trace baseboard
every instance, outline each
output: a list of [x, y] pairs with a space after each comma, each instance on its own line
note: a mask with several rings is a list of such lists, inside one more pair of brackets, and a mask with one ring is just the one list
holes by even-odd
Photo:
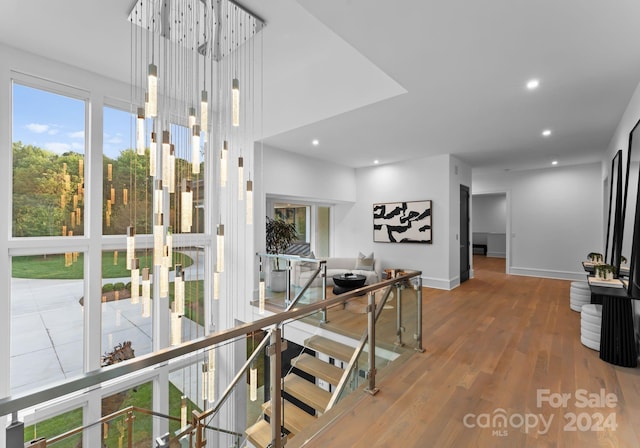
[[504, 252], [487, 252], [486, 256], [488, 257], [501, 258], [506, 258], [506, 253]]
[[437, 289], [447, 290], [451, 290], [460, 285], [460, 278], [461, 277], [457, 276], [450, 280], [435, 278], [426, 277], [422, 276], [422, 283], [423, 287], [427, 287]]
[[529, 268], [511, 267], [508, 274], [515, 275], [546, 278], [566, 280], [570, 280], [585, 281], [587, 274], [586, 272], [577, 272], [563, 271]]

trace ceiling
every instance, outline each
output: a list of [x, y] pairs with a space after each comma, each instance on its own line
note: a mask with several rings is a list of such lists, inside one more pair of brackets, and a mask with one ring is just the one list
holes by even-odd
[[[372, 166], [374, 159], [385, 163], [451, 153], [479, 170], [516, 170], [551, 166], [552, 159], [561, 165], [600, 161], [630, 98], [640, 80], [640, 2], [629, 0], [606, 2], [599, 0], [509, 0], [463, 1], [407, 0], [394, 2], [375, 0], [249, 0], [241, 2], [268, 22], [262, 37], [264, 48], [264, 121], [262, 141], [267, 145], [354, 167]], [[127, 19], [133, 0], [2, 0], [0, 7], [0, 42], [124, 81], [130, 80], [130, 25]], [[524, 85], [531, 77], [540, 79], [540, 88], [529, 92]], [[542, 129], [552, 129], [551, 137], [542, 137]], [[313, 147], [313, 138], [321, 142]]]

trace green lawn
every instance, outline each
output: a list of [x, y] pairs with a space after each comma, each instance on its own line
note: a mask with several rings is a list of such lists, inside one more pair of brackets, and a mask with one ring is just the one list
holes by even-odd
[[[185, 281], [185, 316], [201, 325], [204, 325], [204, 280], [198, 280], [194, 281]], [[174, 287], [172, 281], [169, 288], [169, 295], [170, 307], [174, 300]]]
[[[37, 424], [25, 427], [25, 443], [40, 436], [49, 439], [72, 429], [82, 427], [82, 409], [76, 409], [46, 420]], [[141, 413], [135, 413], [135, 419], [133, 425], [134, 439], [132, 444], [136, 447], [149, 447], [151, 443], [152, 427], [152, 417]], [[133, 390], [126, 391], [126, 397], [119, 409], [123, 409], [130, 406], [134, 406], [150, 410], [152, 406], [152, 383], [146, 383]], [[106, 443], [107, 447], [119, 447], [118, 441], [124, 429], [125, 436], [123, 446], [127, 446], [126, 415], [122, 415], [109, 422]], [[182, 392], [169, 382], [169, 415], [179, 418]], [[55, 444], [55, 448], [75, 448], [83, 435], [79, 434]], [[191, 401], [187, 400], [188, 421], [190, 422], [191, 410], [201, 410]], [[170, 421], [169, 426], [172, 433], [179, 429], [179, 421]]]
[[[44, 279], [83, 279], [83, 254], [79, 253], [76, 261], [70, 267], [65, 267], [65, 258], [64, 254], [29, 256], [18, 256], [12, 258], [12, 277], [17, 278]], [[126, 269], [126, 251], [118, 251], [117, 264], [114, 264], [114, 251], [104, 251], [102, 255], [102, 278], [118, 278], [130, 276], [130, 271]], [[136, 255], [140, 260], [140, 269], [147, 267], [152, 268], [153, 260], [152, 251], [137, 251]], [[174, 264], [179, 263], [186, 267], [193, 265], [193, 259], [182, 253], [174, 251], [173, 256]]]

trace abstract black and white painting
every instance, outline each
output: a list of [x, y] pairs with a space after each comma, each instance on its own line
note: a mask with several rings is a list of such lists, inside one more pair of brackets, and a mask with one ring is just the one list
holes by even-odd
[[374, 242], [424, 243], [428, 244], [432, 243], [432, 200], [427, 200], [423, 201], [385, 203], [373, 204]]

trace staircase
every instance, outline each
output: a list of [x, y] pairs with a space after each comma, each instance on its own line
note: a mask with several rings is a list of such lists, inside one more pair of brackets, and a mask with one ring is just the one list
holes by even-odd
[[[315, 415], [310, 414], [285, 399], [283, 401], [283, 426], [288, 433], [289, 440], [316, 420], [321, 415], [325, 412], [333, 394], [294, 373], [289, 373], [284, 379], [283, 392], [301, 401], [315, 410]], [[344, 370], [336, 366], [323, 361], [306, 353], [305, 352], [292, 360], [291, 365], [298, 369], [330, 384], [335, 388], [343, 376]], [[305, 346], [311, 349], [335, 359], [348, 363], [354, 351], [354, 348], [320, 336], [313, 336], [305, 341]], [[253, 445], [259, 448], [266, 448], [271, 441], [271, 426], [266, 420], [262, 419], [245, 431], [248, 439]], [[263, 414], [271, 417], [271, 402], [269, 401], [262, 405]]]

